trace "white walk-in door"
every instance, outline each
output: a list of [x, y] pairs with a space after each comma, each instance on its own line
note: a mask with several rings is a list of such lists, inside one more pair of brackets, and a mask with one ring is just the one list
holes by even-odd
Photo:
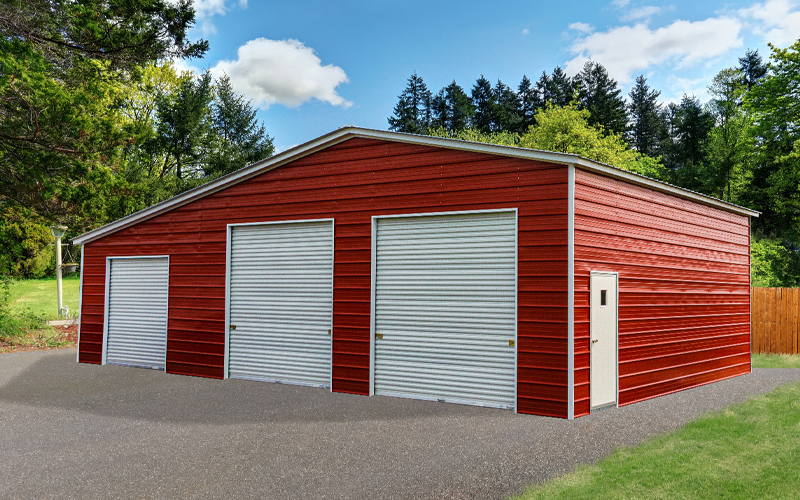
[[617, 393], [617, 275], [610, 273], [591, 273], [590, 288], [591, 297], [590, 306], [591, 351], [590, 368], [590, 399], [592, 408], [615, 405]]
[[320, 221], [239, 225], [230, 227], [229, 270], [229, 377], [328, 387], [331, 382], [331, 337], [333, 261], [333, 221]]
[[105, 351], [104, 362], [114, 364], [165, 370], [167, 336], [169, 261], [168, 257], [148, 258], [107, 258], [106, 312]]
[[376, 218], [375, 279], [375, 296], [374, 393], [378, 394], [507, 408], [515, 407], [516, 383], [516, 269], [517, 241], [516, 211], [407, 217]]

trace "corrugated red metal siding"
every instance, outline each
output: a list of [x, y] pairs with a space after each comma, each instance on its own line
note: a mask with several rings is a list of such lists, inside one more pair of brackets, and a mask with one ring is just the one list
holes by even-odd
[[589, 271], [619, 272], [619, 404], [623, 405], [750, 372], [749, 271], [749, 218], [663, 193], [576, 169], [575, 212], [575, 416], [589, 413]]
[[563, 166], [445, 149], [353, 138], [126, 229], [85, 245], [84, 292], [80, 361], [99, 362], [102, 349], [103, 300], [106, 256], [170, 254], [170, 291], [167, 372], [222, 378], [224, 357], [225, 240], [227, 223], [325, 218], [335, 218], [334, 286], [333, 391], [367, 394], [369, 389], [371, 219], [372, 215], [519, 208], [518, 411], [564, 417], [567, 413], [567, 169]]

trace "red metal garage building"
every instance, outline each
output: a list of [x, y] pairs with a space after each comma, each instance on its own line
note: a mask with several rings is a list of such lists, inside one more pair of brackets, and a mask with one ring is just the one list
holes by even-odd
[[171, 373], [218, 378], [234, 377], [328, 387], [335, 392], [390, 395], [509, 408], [526, 413], [572, 418], [606, 405], [624, 405], [750, 372], [749, 269], [749, 220], [756, 212], [573, 155], [346, 127], [76, 238], [82, 246], [79, 362], [152, 367]]

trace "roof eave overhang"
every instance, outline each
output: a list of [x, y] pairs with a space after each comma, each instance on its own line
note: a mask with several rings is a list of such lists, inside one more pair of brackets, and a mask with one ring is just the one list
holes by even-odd
[[313, 153], [349, 139], [357, 137], [431, 146], [458, 150], [534, 160], [557, 164], [570, 165], [667, 193], [749, 217], [757, 217], [759, 212], [714, 198], [581, 157], [577, 155], [474, 142], [353, 127], [347, 126], [279, 154], [256, 163], [155, 205], [83, 234], [71, 240], [77, 245], [82, 245], [184, 205]]

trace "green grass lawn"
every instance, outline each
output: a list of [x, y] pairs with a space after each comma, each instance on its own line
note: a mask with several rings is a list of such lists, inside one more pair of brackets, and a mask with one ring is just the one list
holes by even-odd
[[[36, 315], [44, 314], [48, 319], [57, 319], [58, 315], [57, 306], [56, 281], [55, 277], [31, 280], [21, 280], [13, 283], [10, 288], [10, 310], [15, 311], [24, 311], [28, 309]], [[78, 275], [63, 278], [62, 288], [63, 294], [63, 303], [69, 307], [71, 316], [78, 314], [79, 290], [79, 279]]]
[[727, 499], [800, 498], [800, 382], [778, 388], [772, 392], [703, 417], [672, 433], [660, 436], [635, 447], [617, 450], [594, 466], [586, 466], [522, 495], [517, 499], [575, 499], [588, 498], [641, 499], [688, 499], [723, 498]]
[[800, 355], [768, 354], [752, 354], [752, 368], [800, 368]]

